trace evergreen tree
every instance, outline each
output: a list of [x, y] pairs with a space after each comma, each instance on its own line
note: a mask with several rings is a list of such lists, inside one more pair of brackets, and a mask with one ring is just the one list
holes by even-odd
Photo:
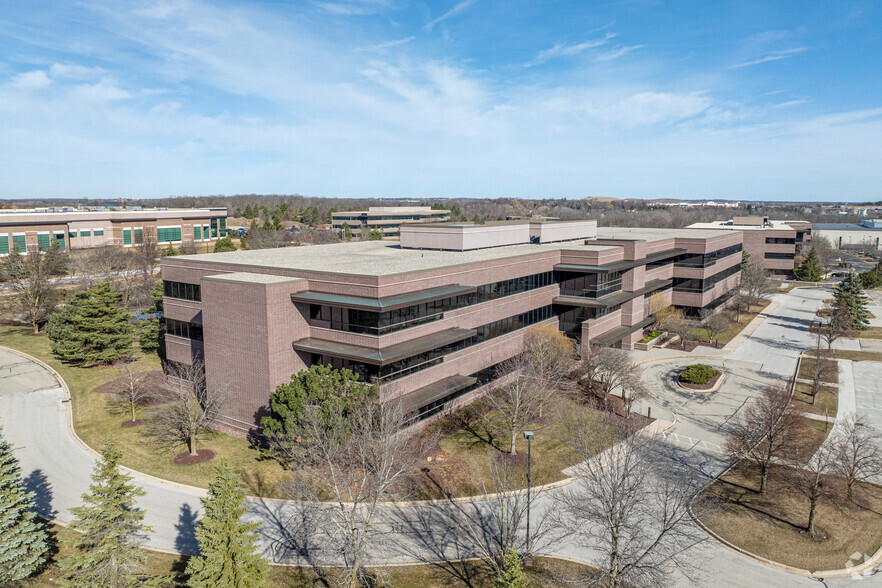
[[173, 244], [169, 243], [166, 248], [161, 251], [161, 257], [169, 257], [181, 255], [181, 252], [173, 247]]
[[[164, 342], [164, 332], [160, 318], [156, 317], [152, 317], [141, 320], [139, 328], [139, 344], [142, 350], [146, 353], [152, 353], [161, 349]], [[162, 280], [157, 280], [151, 290], [150, 294], [152, 303], [150, 307], [141, 310], [142, 313], [148, 315], [154, 315], [163, 311], [163, 306], [162, 302], [164, 293]]]
[[33, 493], [25, 492], [18, 462], [13, 453], [12, 445], [3, 438], [0, 426], [0, 585], [6, 585], [14, 581], [24, 579], [36, 571], [44, 561], [44, 555], [48, 549], [46, 533], [33, 512]]
[[133, 328], [130, 322], [130, 315], [119, 306], [122, 294], [113, 290], [108, 282], [104, 282], [94, 289], [78, 293], [74, 299], [59, 311], [51, 315], [45, 332], [49, 338], [52, 352], [62, 360], [76, 364], [91, 365], [103, 363], [110, 363], [120, 358], [132, 354]]
[[248, 204], [245, 209], [244, 212], [244, 218], [249, 219], [249, 220], [254, 219], [256, 215], [255, 214], [251, 205], [252, 204]]
[[869, 315], [866, 308], [867, 304], [867, 297], [864, 293], [860, 280], [854, 272], [850, 272], [848, 277], [839, 284], [836, 288], [834, 296], [836, 302], [840, 303], [846, 306], [853, 321], [853, 328], [857, 330], [866, 330], [869, 326]]
[[82, 495], [84, 504], [70, 510], [75, 516], [70, 528], [83, 533], [75, 535], [69, 540], [76, 553], [62, 560], [59, 566], [70, 574], [70, 584], [79, 587], [104, 587], [117, 588], [141, 585], [141, 574], [145, 553], [138, 549], [138, 544], [151, 529], [143, 524], [144, 512], [136, 507], [135, 499], [145, 494], [143, 489], [130, 483], [132, 478], [117, 468], [123, 452], [110, 440], [101, 449], [101, 458], [95, 465], [89, 492]]
[[745, 250], [742, 249], [742, 253], [741, 270], [746, 272], [749, 267], [750, 254]]
[[215, 243], [214, 248], [214, 253], [222, 252], [237, 251], [237, 246], [233, 241], [231, 237], [227, 236], [220, 239]]
[[239, 488], [239, 481], [229, 463], [225, 460], [215, 467], [216, 477], [209, 487], [207, 496], [200, 499], [205, 512], [196, 531], [200, 554], [191, 558], [187, 566], [188, 586], [195, 588], [250, 588], [264, 585], [267, 569], [266, 563], [256, 551], [256, 537], [254, 532], [259, 526], [257, 522], [242, 523], [241, 519], [249, 509], [243, 503], [246, 494]]
[[824, 273], [815, 250], [811, 249], [805, 259], [798, 266], [794, 268], [794, 275], [798, 280], [816, 282], [823, 278]]
[[502, 568], [499, 575], [494, 579], [493, 588], [526, 588], [528, 584], [526, 576], [522, 566], [522, 562], [520, 557], [513, 548], [505, 553], [503, 557]]

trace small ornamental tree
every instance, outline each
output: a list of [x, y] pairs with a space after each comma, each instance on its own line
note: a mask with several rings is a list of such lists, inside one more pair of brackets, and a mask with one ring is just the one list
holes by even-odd
[[869, 326], [869, 315], [867, 309], [867, 297], [864, 293], [860, 281], [854, 272], [850, 272], [848, 277], [837, 286], [834, 296], [836, 302], [843, 304], [847, 307], [852, 319], [852, 327], [856, 330], [866, 330]]
[[111, 289], [110, 285], [105, 282], [94, 289], [79, 293], [72, 301], [50, 317], [46, 331], [53, 354], [66, 362], [83, 365], [108, 364], [132, 353], [133, 328], [130, 322], [130, 315], [119, 306], [122, 294]]
[[376, 387], [358, 381], [358, 375], [347, 369], [336, 369], [328, 365], [314, 365], [293, 375], [290, 383], [281, 385], [271, 394], [270, 403], [272, 414], [261, 419], [265, 435], [272, 440], [277, 455], [283, 456], [289, 453], [291, 444], [301, 437], [308, 437], [310, 433], [304, 424], [303, 420], [307, 406], [320, 406], [321, 426], [326, 429], [337, 429], [345, 437], [349, 427], [347, 416], [349, 409], [355, 404], [376, 396], [377, 391]]
[[3, 439], [0, 426], [0, 585], [6, 586], [11, 583], [28, 577], [38, 569], [45, 559], [44, 555], [48, 549], [46, 533], [33, 512], [33, 493], [26, 492], [22, 482], [20, 466], [14, 455], [12, 444]]
[[228, 462], [224, 459], [215, 469], [215, 480], [210, 483], [207, 496], [200, 499], [204, 512], [196, 531], [196, 537], [199, 544], [199, 555], [190, 558], [187, 566], [188, 586], [195, 588], [233, 587], [240, 588], [264, 586], [267, 572], [267, 564], [256, 551], [256, 531], [259, 526], [257, 522], [240, 522], [249, 509], [244, 504], [245, 493], [239, 489], [239, 479]]
[[111, 441], [107, 441], [101, 449], [101, 457], [95, 465], [89, 492], [82, 495], [83, 505], [70, 509], [75, 516], [70, 528], [80, 532], [67, 539], [76, 552], [60, 562], [61, 568], [69, 573], [72, 586], [98, 586], [114, 588], [140, 585], [145, 553], [138, 548], [147, 533], [153, 530], [143, 524], [145, 513], [136, 506], [136, 498], [146, 494], [143, 489], [131, 483], [132, 478], [117, 468], [123, 452]]
[[799, 265], [794, 268], [794, 275], [798, 280], [816, 282], [823, 278], [824, 272], [819, 260], [816, 250], [812, 248], [804, 260]]
[[228, 236], [218, 239], [214, 246], [214, 253], [223, 252], [237, 251], [237, 246], [233, 241], [231, 237]]

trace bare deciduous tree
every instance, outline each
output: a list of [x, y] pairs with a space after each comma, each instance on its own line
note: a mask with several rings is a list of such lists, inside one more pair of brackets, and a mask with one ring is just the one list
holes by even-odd
[[226, 391], [222, 389], [209, 391], [206, 387], [204, 367], [199, 361], [192, 364], [169, 363], [163, 389], [164, 395], [168, 397], [169, 401], [158, 407], [151, 416], [150, 433], [158, 442], [172, 447], [186, 445], [191, 455], [197, 455], [197, 439], [221, 413], [226, 400]]
[[642, 369], [638, 365], [633, 365], [627, 352], [618, 349], [591, 345], [585, 353], [580, 363], [580, 370], [583, 379], [588, 378], [595, 382], [599, 387], [604, 402], [608, 402], [608, 396], [619, 387], [623, 390], [623, 401], [627, 402], [628, 392], [635, 396], [641, 394], [643, 390], [641, 380]]
[[131, 264], [137, 275], [133, 295], [131, 295], [132, 301], [136, 306], [144, 306], [149, 299], [149, 293], [155, 281], [155, 274], [161, 252], [155, 227], [147, 226], [141, 232], [141, 242], [130, 250]]
[[764, 388], [760, 396], [747, 406], [731, 425], [726, 441], [726, 451], [736, 458], [745, 458], [755, 461], [760, 469], [760, 482], [759, 493], [765, 493], [770, 466], [776, 459], [784, 457], [797, 441], [800, 432], [799, 425], [800, 412], [791, 407], [791, 395], [788, 387], [780, 384], [770, 384]]
[[556, 495], [557, 508], [553, 509], [555, 523], [587, 551], [599, 554], [596, 570], [583, 579], [592, 585], [615, 587], [630, 585], [664, 585], [675, 569], [688, 576], [695, 571], [693, 559], [687, 557], [689, 550], [704, 540], [703, 534], [692, 524], [689, 514], [690, 503], [700, 488], [700, 478], [684, 464], [673, 458], [672, 450], [650, 435], [640, 432], [629, 432], [623, 441], [605, 451], [612, 443], [615, 433], [601, 418], [578, 417], [565, 420], [569, 445], [586, 460], [579, 466], [578, 479]]
[[299, 443], [289, 445], [290, 462], [296, 466], [295, 483], [288, 487], [292, 498], [314, 502], [329, 501], [313, 511], [313, 516], [318, 530], [326, 535], [326, 544], [345, 565], [342, 584], [355, 587], [368, 579], [365, 570], [367, 554], [380, 533], [377, 528], [378, 509], [381, 503], [392, 498], [403, 498], [395, 491], [401, 491], [407, 478], [414, 474], [434, 443], [434, 439], [416, 436], [405, 429], [406, 416], [397, 403], [374, 404], [367, 400], [350, 407], [347, 414], [351, 426], [346, 430], [326, 427], [327, 416], [318, 405], [307, 405], [299, 416], [301, 428], [306, 433]]
[[480, 503], [462, 507], [458, 510], [464, 515], [460, 528], [464, 530], [470, 547], [492, 571], [497, 578], [502, 571], [503, 555], [513, 550], [522, 555], [528, 556], [543, 548], [551, 533], [549, 510], [533, 510], [528, 538], [526, 524], [529, 497], [524, 489], [527, 485], [527, 468], [523, 465], [515, 465], [509, 458], [488, 452], [485, 459], [483, 471], [488, 475], [483, 475], [477, 463], [473, 469], [475, 477], [481, 481]]
[[152, 394], [149, 388], [144, 383], [145, 372], [137, 370], [134, 362], [128, 361], [123, 361], [117, 368], [118, 379], [119, 383], [114, 393], [122, 401], [128, 404], [131, 414], [131, 420], [136, 421], [136, 407], [151, 398]]
[[525, 425], [538, 416], [540, 409], [556, 393], [555, 389], [540, 382], [529, 375], [531, 364], [525, 355], [521, 354], [501, 363], [497, 371], [497, 378], [487, 398], [488, 405], [500, 415], [505, 428], [504, 432], [510, 440], [509, 451], [512, 455], [516, 455], [516, 438]]
[[24, 253], [20, 253], [17, 247], [13, 247], [0, 268], [0, 279], [6, 282], [12, 294], [10, 300], [17, 309], [24, 314], [36, 334], [59, 302], [58, 290], [52, 279], [64, 273], [67, 261], [67, 257], [54, 241], [47, 251], [40, 251], [37, 247], [30, 248]]
[[797, 456], [793, 463], [793, 467], [786, 469], [788, 484], [809, 499], [809, 512], [806, 530], [812, 536], [815, 532], [815, 522], [817, 506], [824, 492], [824, 488], [821, 477], [832, 472], [836, 459], [836, 448], [834, 443], [825, 442], [811, 455]]
[[772, 285], [769, 272], [763, 268], [762, 261], [757, 259], [751, 259], [742, 270], [741, 275], [741, 281], [738, 287], [738, 291], [747, 299], [749, 305], [753, 305], [758, 304], [771, 289]]
[[536, 381], [547, 387], [558, 390], [562, 388], [566, 379], [574, 364], [576, 354], [573, 342], [556, 328], [540, 325], [528, 329], [524, 336], [523, 346], [525, 358], [529, 368], [529, 375]]
[[849, 335], [853, 327], [853, 319], [846, 304], [838, 301], [831, 305], [825, 305], [818, 314], [818, 323], [819, 335], [826, 342], [828, 351], [832, 351], [832, 345], [838, 338], [850, 336]]
[[825, 351], [821, 349], [816, 349], [816, 352], [812, 359], [812, 380], [810, 390], [811, 400], [811, 404], [814, 405], [817, 397], [821, 389], [822, 383], [822, 378], [824, 374], [829, 368], [832, 362], [830, 355]]
[[825, 273], [829, 273], [833, 268], [835, 264], [834, 259], [837, 257], [835, 248], [831, 241], [825, 237], [817, 235], [813, 235], [811, 241], [811, 246], [814, 250], [818, 258], [820, 264]]
[[845, 418], [842, 428], [835, 432], [833, 442], [836, 448], [836, 458], [833, 468], [836, 473], [844, 478], [846, 482], [848, 498], [852, 499], [854, 495], [854, 489], [858, 483], [874, 480], [882, 476], [882, 433], [876, 428], [866, 424], [866, 415], [859, 413], [852, 413]]
[[703, 312], [702, 322], [702, 326], [705, 330], [707, 334], [709, 343], [716, 343], [717, 338], [728, 329], [731, 323], [729, 319], [723, 313], [711, 311]]

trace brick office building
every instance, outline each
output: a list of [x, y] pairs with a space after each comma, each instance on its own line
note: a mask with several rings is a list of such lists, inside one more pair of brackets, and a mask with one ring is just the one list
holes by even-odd
[[64, 250], [82, 249], [107, 245], [121, 245], [127, 247], [141, 243], [145, 229], [153, 230], [161, 244], [197, 243], [214, 240], [226, 233], [227, 208], [206, 208], [202, 209], [157, 209], [102, 211], [25, 212], [4, 212], [0, 217], [0, 255], [8, 254], [11, 248], [17, 248], [21, 253], [31, 249], [48, 249], [53, 240]]
[[760, 260], [764, 268], [777, 277], [792, 277], [793, 273], [795, 256], [811, 241], [812, 225], [809, 221], [788, 221], [771, 220], [767, 217], [759, 216], [748, 217], [736, 217], [730, 221], [718, 221], [706, 223], [696, 223], [688, 226], [687, 229], [714, 229], [738, 231], [743, 234], [743, 248], [753, 259]]
[[267, 408], [270, 392], [296, 372], [317, 363], [350, 368], [379, 387], [382, 400], [399, 399], [424, 418], [447, 407], [463, 403], [481, 392], [496, 364], [519, 353], [527, 326], [551, 325], [582, 341], [631, 348], [654, 318], [647, 316], [649, 297], [656, 292], [692, 313], [718, 306], [740, 279], [741, 232], [705, 230], [680, 233], [659, 229], [596, 228], [595, 221], [545, 222], [514, 221], [481, 225], [449, 223], [402, 226], [400, 244], [378, 241], [163, 258], [161, 274], [166, 286], [167, 353], [169, 360], [187, 363], [204, 361], [208, 388], [227, 389], [231, 397], [223, 424], [239, 434], [253, 428]]
[[451, 220], [451, 214], [449, 210], [435, 210], [428, 206], [419, 206], [415, 207], [371, 207], [366, 211], [345, 211], [332, 213], [332, 229], [342, 233], [348, 225], [353, 236], [358, 237], [365, 231], [377, 230], [381, 231], [384, 237], [394, 237], [399, 235], [400, 228], [403, 224], [418, 223], [430, 223], [443, 222]]

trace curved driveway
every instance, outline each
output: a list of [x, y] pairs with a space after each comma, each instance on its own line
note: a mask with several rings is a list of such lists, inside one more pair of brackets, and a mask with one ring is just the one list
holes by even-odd
[[[677, 415], [678, 422], [670, 431], [669, 440], [707, 476], [720, 472], [725, 465], [712, 445], [720, 443], [727, 419], [768, 381], [792, 373], [799, 350], [812, 344], [804, 325], [830, 291], [797, 290], [788, 295], [779, 295], [781, 304], [741, 347], [728, 357], [711, 361], [721, 362], [732, 375], [716, 394], [704, 400], [684, 397], [668, 383], [654, 386], [652, 404], [665, 406]], [[37, 506], [42, 515], [67, 524], [71, 519], [69, 508], [79, 503], [81, 494], [87, 490], [94, 461], [93, 454], [76, 441], [68, 429], [68, 405], [63, 403], [64, 393], [50, 373], [39, 365], [9, 351], [0, 349], [0, 421], [7, 439], [13, 443], [29, 488], [37, 493]], [[381, 518], [388, 546], [373, 553], [373, 563], [412, 563], [432, 559], [472, 555], [464, 545], [461, 521], [466, 509], [482, 509], [481, 503], [466, 506], [447, 504], [404, 504], [391, 506]], [[138, 504], [146, 510], [146, 522], [154, 528], [147, 542], [151, 548], [192, 553], [201, 492], [139, 476], [137, 481], [147, 492]], [[296, 563], [327, 561], [320, 545], [308, 544], [312, 537], [320, 537], [299, 505], [256, 501], [248, 517], [262, 522], [260, 533], [265, 556], [277, 562]], [[691, 555], [701, 560], [705, 573], [699, 584], [708, 586], [741, 587], [763, 585], [786, 586], [815, 586], [818, 581], [796, 576], [747, 559], [709, 540]], [[563, 540], [544, 548], [544, 552], [591, 563], [592, 555]], [[553, 489], [534, 495], [534, 517], [553, 507]], [[664, 377], [678, 361], [652, 362], [646, 366], [647, 377]], [[826, 585], [846, 585], [851, 579], [828, 580]], [[705, 441], [694, 446], [673, 437]], [[673, 585], [696, 585], [683, 577]]]

